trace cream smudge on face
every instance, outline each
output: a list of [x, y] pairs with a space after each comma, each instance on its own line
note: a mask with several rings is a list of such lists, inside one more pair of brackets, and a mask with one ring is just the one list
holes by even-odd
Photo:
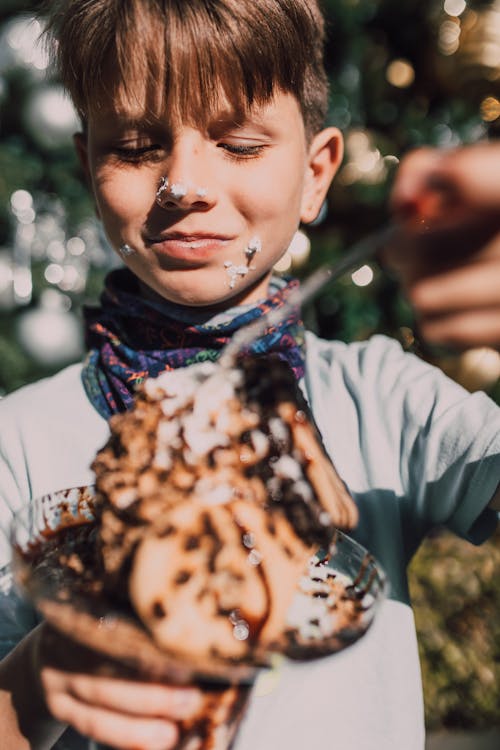
[[238, 277], [244, 277], [252, 267], [243, 265], [236, 265], [231, 261], [228, 260], [224, 262], [224, 267], [229, 277], [229, 286], [232, 290], [235, 286]]
[[135, 248], [127, 244], [124, 244], [119, 247], [119, 252], [122, 257], [128, 257], [135, 254], [136, 252]]
[[187, 187], [184, 183], [178, 182], [180, 183], [173, 183], [170, 187], [170, 193], [173, 199], [180, 199], [186, 196], [188, 191]]
[[253, 236], [250, 240], [245, 251], [245, 255], [251, 259], [256, 253], [260, 253], [262, 249], [262, 242], [258, 236]]
[[250, 239], [244, 251], [244, 254], [247, 259], [247, 265], [238, 265], [229, 260], [224, 261], [224, 267], [229, 277], [229, 288], [232, 289], [234, 288], [238, 279], [247, 275], [249, 271], [257, 269], [250, 263], [256, 253], [260, 253], [262, 250], [262, 243], [260, 238], [256, 235]]

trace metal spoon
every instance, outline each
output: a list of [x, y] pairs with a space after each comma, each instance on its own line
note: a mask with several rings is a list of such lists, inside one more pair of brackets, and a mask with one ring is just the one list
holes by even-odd
[[316, 270], [290, 295], [286, 303], [279, 309], [270, 311], [256, 320], [236, 332], [229, 343], [225, 346], [219, 359], [219, 363], [224, 367], [233, 367], [239, 353], [262, 335], [268, 327], [278, 324], [295, 308], [300, 307], [306, 302], [310, 300], [321, 290], [330, 283], [340, 278], [346, 273], [355, 269], [365, 261], [375, 257], [380, 250], [384, 248], [395, 235], [396, 229], [393, 225], [388, 225], [381, 229], [368, 235], [350, 247], [341, 258]]

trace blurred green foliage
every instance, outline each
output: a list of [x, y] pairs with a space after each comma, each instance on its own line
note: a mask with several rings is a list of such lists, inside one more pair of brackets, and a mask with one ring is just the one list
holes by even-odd
[[447, 533], [438, 534], [424, 542], [410, 566], [410, 585], [417, 627], [424, 685], [425, 710], [428, 727], [434, 729], [442, 726], [455, 729], [483, 728], [500, 725], [500, 531], [490, 540], [478, 548]]

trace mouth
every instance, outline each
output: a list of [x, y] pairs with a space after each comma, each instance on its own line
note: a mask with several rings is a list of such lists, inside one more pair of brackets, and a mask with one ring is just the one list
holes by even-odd
[[155, 253], [161, 256], [187, 262], [198, 262], [210, 259], [213, 255], [223, 251], [234, 238], [230, 236], [221, 234], [201, 232], [190, 233], [172, 232], [168, 232], [154, 237], [147, 238], [147, 243]]

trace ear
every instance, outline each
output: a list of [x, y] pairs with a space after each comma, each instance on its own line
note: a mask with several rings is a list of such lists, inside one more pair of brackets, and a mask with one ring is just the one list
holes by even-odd
[[[91, 174], [89, 165], [88, 148], [86, 135], [80, 132], [73, 135], [73, 141], [75, 149], [86, 179], [87, 185], [92, 193], [92, 185]], [[98, 218], [100, 218], [97, 206], [95, 206], [95, 211]]]
[[304, 223], [311, 223], [318, 215], [332, 181], [339, 167], [343, 157], [343, 140], [341, 132], [337, 128], [329, 127], [319, 132], [313, 139], [309, 147], [307, 168], [302, 199], [300, 219]]

